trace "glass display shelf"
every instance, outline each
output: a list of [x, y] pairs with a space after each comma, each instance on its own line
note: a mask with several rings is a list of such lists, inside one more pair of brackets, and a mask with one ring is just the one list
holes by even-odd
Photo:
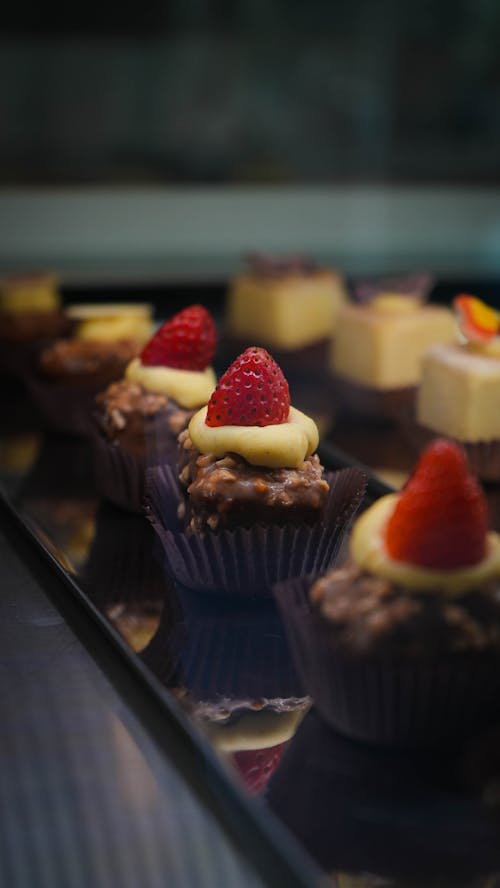
[[[97, 489], [87, 440], [43, 431], [39, 417], [18, 385], [5, 392], [6, 409], [0, 439], [0, 488], [11, 521], [20, 524], [31, 546], [40, 547], [82, 611], [91, 616], [89, 632], [104, 632], [112, 649], [136, 671], [153, 706], [177, 724], [187, 748], [196, 747], [203, 763], [204, 778], [214, 787], [215, 815], [227, 823], [236, 809], [259, 854], [261, 845], [285, 867], [267, 870], [268, 884], [311, 884], [319, 879], [317, 866], [340, 886], [465, 885], [491, 887], [500, 883], [500, 728], [434, 750], [396, 752], [350, 741], [323, 723], [296, 670], [280, 612], [272, 598], [239, 601], [202, 594], [176, 586], [166, 574], [163, 553], [156, 534], [144, 516], [129, 513], [102, 499]], [[367, 473], [367, 489], [361, 508], [403, 483], [415, 459], [403, 428], [357, 420], [334, 411], [329, 382], [325, 380], [324, 390], [316, 393], [315, 411], [324, 430], [319, 456], [329, 471], [360, 464]], [[305, 374], [289, 382], [297, 387], [299, 407], [312, 396], [311, 382]], [[497, 487], [487, 489], [493, 526], [500, 530]]]

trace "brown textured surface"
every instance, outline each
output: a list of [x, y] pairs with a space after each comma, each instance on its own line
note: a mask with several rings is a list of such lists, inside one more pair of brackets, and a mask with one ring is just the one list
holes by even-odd
[[46, 339], [61, 335], [68, 327], [68, 321], [60, 311], [27, 311], [25, 312], [0, 312], [0, 338], [13, 343], [22, 343], [40, 339]]
[[339, 410], [348, 414], [358, 415], [383, 420], [397, 420], [414, 404], [416, 387], [407, 387], [384, 390], [379, 390], [351, 382], [345, 378], [338, 375], [334, 377], [333, 385]]
[[317, 455], [310, 456], [297, 468], [270, 469], [250, 465], [244, 458], [232, 453], [218, 459], [212, 454], [200, 454], [193, 445], [187, 430], [179, 437], [182, 448], [180, 480], [188, 490], [187, 522], [190, 530], [199, 531], [208, 525], [212, 530], [238, 526], [251, 526], [256, 522], [276, 524], [307, 522], [312, 523], [321, 518], [329, 488]]
[[52, 378], [74, 377], [78, 378], [91, 376], [102, 372], [113, 373], [116, 379], [123, 373], [127, 365], [137, 353], [138, 349], [137, 343], [131, 340], [122, 340], [113, 343], [72, 339], [62, 339], [45, 348], [40, 355], [40, 368], [43, 373]]
[[107, 439], [118, 444], [133, 453], [145, 454], [158, 449], [161, 445], [160, 434], [162, 441], [166, 435], [175, 446], [177, 435], [186, 427], [194, 412], [182, 409], [172, 398], [146, 391], [141, 385], [125, 380], [121, 380], [112, 384], [95, 399], [100, 410], [99, 422]]
[[311, 601], [331, 627], [340, 645], [345, 649], [364, 653], [399, 653], [410, 656], [442, 654], [447, 651], [500, 650], [500, 583], [491, 581], [472, 593], [451, 598], [438, 592], [412, 592], [393, 582], [363, 572], [352, 562], [344, 567], [333, 571], [315, 583], [310, 592]]

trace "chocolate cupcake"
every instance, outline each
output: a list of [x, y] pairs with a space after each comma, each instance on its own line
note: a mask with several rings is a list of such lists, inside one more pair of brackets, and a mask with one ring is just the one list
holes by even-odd
[[500, 716], [500, 538], [487, 530], [487, 510], [482, 491], [470, 473], [463, 452], [452, 443], [439, 439], [427, 450], [402, 493], [381, 498], [357, 520], [351, 537], [351, 562], [321, 578], [281, 586], [277, 592], [306, 689], [311, 693], [322, 715], [336, 729], [356, 739], [389, 746], [433, 745], [466, 735]]
[[365, 477], [354, 469], [326, 477], [315, 452], [319, 437], [314, 421], [290, 406], [288, 385], [278, 365], [265, 350], [253, 347], [246, 350], [223, 375], [207, 406], [196, 413], [185, 432], [181, 434], [180, 483], [171, 469], [160, 466], [148, 472], [149, 514], [164, 544], [168, 569], [179, 583], [187, 587], [236, 596], [269, 596], [272, 584], [281, 577], [307, 573], [323, 564], [332, 564], [347, 526], [363, 494]]
[[36, 372], [27, 377], [27, 386], [47, 428], [53, 431], [75, 435], [89, 435], [91, 411], [95, 396], [103, 387], [121, 376], [129, 362], [137, 353], [137, 343], [131, 340], [123, 340], [112, 343], [73, 339], [57, 340], [41, 352]]
[[176, 463], [178, 450], [177, 437], [187, 425], [195, 410], [207, 401], [215, 384], [215, 376], [210, 364], [215, 352], [216, 342], [215, 328], [211, 316], [202, 306], [194, 305], [185, 309], [163, 325], [146, 345], [139, 356], [127, 365], [124, 378], [109, 386], [96, 397], [96, 410], [91, 438], [97, 482], [101, 495], [123, 508], [140, 512], [143, 506], [146, 467], [162, 461]]
[[49, 273], [28, 273], [7, 276], [0, 281], [0, 375], [24, 377], [29, 371], [30, 364], [42, 346], [55, 337], [60, 335], [68, 328], [68, 323], [61, 310], [61, 302], [56, 275]]

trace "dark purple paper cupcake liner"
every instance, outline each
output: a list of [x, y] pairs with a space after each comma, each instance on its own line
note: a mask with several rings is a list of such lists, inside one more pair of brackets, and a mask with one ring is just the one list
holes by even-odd
[[178, 449], [176, 436], [165, 431], [161, 420], [155, 430], [153, 423], [147, 437], [147, 449], [145, 453], [139, 453], [128, 450], [118, 442], [113, 442], [105, 438], [97, 419], [93, 417], [89, 441], [92, 450], [95, 481], [98, 492], [104, 498], [123, 509], [136, 513], [144, 512], [146, 485], [146, 474], [148, 467], [163, 463], [177, 465]]
[[346, 652], [336, 643], [331, 626], [310, 606], [308, 594], [312, 581], [311, 576], [278, 585], [275, 591], [288, 631], [291, 649], [305, 688], [312, 697], [324, 719], [336, 730], [354, 739], [382, 746], [404, 748], [429, 747], [467, 736], [495, 722], [500, 715], [500, 656], [481, 652], [450, 652], [438, 657], [378, 657]]
[[149, 609], [153, 602], [158, 602], [158, 613], [165, 598], [170, 592], [170, 585], [163, 569], [161, 547], [150, 525], [143, 518], [131, 513], [125, 514], [111, 504], [105, 502], [100, 505], [97, 515], [95, 534], [87, 560], [81, 571], [81, 582], [91, 600], [102, 610], [117, 603], [139, 609], [142, 603], [147, 603]]
[[176, 581], [187, 588], [234, 597], [266, 598], [272, 594], [272, 586], [281, 580], [310, 573], [320, 573], [333, 565], [345, 534], [361, 501], [367, 477], [357, 469], [347, 469], [327, 475], [330, 489], [323, 521], [313, 526], [304, 525], [296, 526], [257, 525], [251, 528], [238, 528], [217, 533], [187, 534], [176, 512], [183, 499], [176, 473], [170, 466], [159, 466], [147, 472], [147, 513], [164, 546], [167, 570]]
[[168, 683], [171, 678], [170, 671], [173, 667], [179, 682], [200, 700], [213, 700], [218, 698], [255, 699], [299, 698], [305, 696], [290, 654], [281, 615], [272, 599], [234, 605], [227, 599], [204, 597], [185, 589], [179, 590], [176, 619], [172, 620], [172, 609], [163, 617], [157, 632], [143, 657], [159, 678]]

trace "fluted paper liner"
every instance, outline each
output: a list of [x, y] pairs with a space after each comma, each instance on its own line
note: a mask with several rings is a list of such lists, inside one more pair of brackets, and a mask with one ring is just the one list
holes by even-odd
[[323, 520], [315, 525], [283, 526], [265, 525], [214, 532], [208, 530], [202, 534], [187, 534], [177, 512], [183, 498], [176, 472], [168, 465], [147, 469], [147, 514], [163, 543], [167, 570], [176, 581], [185, 587], [215, 594], [246, 597], [270, 597], [273, 584], [281, 580], [310, 573], [320, 573], [333, 565], [345, 534], [361, 501], [365, 489], [366, 475], [354, 468], [326, 474], [330, 489]]
[[201, 596], [195, 592], [178, 588], [178, 604], [173, 621], [171, 613], [164, 614], [157, 632], [144, 653], [144, 659], [159, 678], [169, 683], [172, 668], [179, 681], [196, 699], [208, 701], [223, 698], [250, 700], [304, 697], [303, 690], [289, 651], [282, 619], [275, 602], [270, 598], [266, 600], [245, 601], [209, 596]]
[[442, 656], [408, 655], [371, 655], [348, 651], [336, 641], [332, 627], [309, 602], [309, 590], [314, 580], [312, 576], [277, 585], [275, 591], [286, 625], [292, 653], [306, 690], [312, 697], [324, 719], [334, 728], [352, 738], [382, 746], [400, 748], [433, 747], [441, 743], [459, 740], [496, 722], [500, 717], [500, 654], [470, 651], [444, 652]]
[[160, 462], [176, 465], [178, 458], [177, 437], [173, 434], [160, 436], [161, 419], [156, 436], [153, 430], [148, 436], [149, 445], [146, 452], [140, 453], [130, 451], [120, 444], [107, 439], [100, 427], [98, 421], [94, 418], [90, 439], [92, 451], [96, 487], [101, 496], [121, 508], [142, 515], [145, 506], [146, 476], [148, 466], [154, 466]]

